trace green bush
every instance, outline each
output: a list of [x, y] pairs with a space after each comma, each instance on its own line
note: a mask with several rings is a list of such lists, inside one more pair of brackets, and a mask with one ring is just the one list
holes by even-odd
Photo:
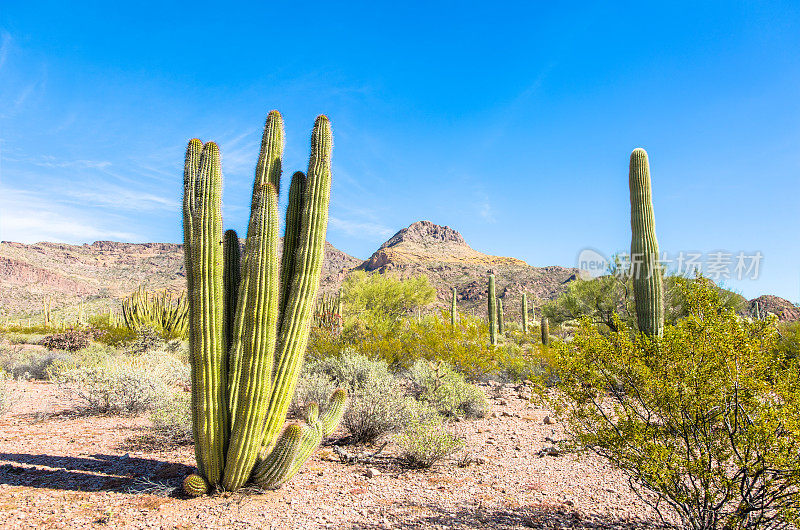
[[64, 352], [42, 351], [41, 349], [25, 348], [15, 345], [1, 345], [0, 350], [0, 368], [16, 379], [27, 379], [45, 380], [49, 378], [48, 371], [51, 365], [56, 362], [62, 362], [71, 358], [71, 354]]
[[325, 373], [310, 371], [306, 368], [301, 376], [298, 380], [289, 413], [298, 418], [302, 413], [303, 407], [310, 403], [315, 402], [322, 408], [324, 413], [325, 404], [327, 404], [330, 397], [337, 387], [333, 382], [332, 378]]
[[419, 360], [414, 364], [409, 372], [409, 378], [414, 386], [414, 394], [417, 400], [424, 402], [445, 417], [460, 417], [475, 418], [485, 416], [487, 411], [487, 398], [481, 389], [467, 382], [463, 375], [453, 370], [451, 366], [441, 361], [434, 361]]
[[439, 422], [421, 421], [415, 421], [410, 424], [399, 434], [395, 436], [394, 440], [398, 447], [400, 460], [409, 468], [429, 468], [439, 461], [452, 455], [463, 448], [465, 441], [449, 433]]
[[800, 364], [776, 353], [777, 331], [774, 320], [749, 322], [736, 316], [717, 290], [703, 280], [682, 282], [682, 299], [689, 316], [665, 328], [663, 338], [651, 338], [631, 332], [622, 322], [616, 322], [617, 332], [603, 333], [586, 320], [571, 343], [553, 346], [560, 392], [542, 392], [542, 396], [556, 410], [574, 443], [598, 453], [630, 476], [633, 487], [650, 491], [654, 495], [641, 497], [658, 511], [666, 504], [673, 508], [687, 528], [778, 528], [797, 521], [800, 504]]
[[50, 377], [64, 390], [76, 397], [83, 403], [85, 411], [91, 413], [137, 413], [154, 409], [164, 402], [170, 400], [174, 387], [179, 384], [188, 385], [188, 368], [182, 363], [164, 352], [154, 352], [154, 355], [133, 357], [121, 355], [96, 359], [90, 357], [74, 358], [53, 364], [50, 369]]
[[409, 420], [411, 414], [409, 400], [405, 395], [405, 390], [401, 381], [390, 372], [386, 362], [378, 360], [371, 360], [362, 355], [350, 352], [335, 357], [330, 357], [308, 364], [305, 373], [322, 375], [328, 378], [335, 386], [345, 388], [348, 392], [348, 405], [342, 420], [342, 425], [349, 434], [352, 443], [372, 443], [387, 434], [401, 429]]

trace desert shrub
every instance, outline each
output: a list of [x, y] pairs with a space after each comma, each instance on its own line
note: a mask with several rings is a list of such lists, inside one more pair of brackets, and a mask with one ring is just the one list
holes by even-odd
[[419, 360], [414, 364], [409, 372], [409, 379], [413, 382], [415, 398], [427, 404], [443, 416], [448, 417], [464, 416], [469, 418], [486, 416], [487, 400], [482, 390], [466, 381], [463, 375], [453, 370], [451, 366], [441, 361], [434, 361]]
[[91, 331], [83, 329], [69, 329], [62, 332], [46, 336], [37, 343], [43, 346], [49, 350], [76, 351], [84, 348], [88, 346], [93, 336]]
[[126, 348], [129, 353], [135, 354], [139, 354], [165, 347], [166, 343], [161, 333], [150, 327], [143, 326], [136, 330], [134, 338], [126, 343]]
[[61, 388], [78, 398], [83, 404], [86, 411], [92, 413], [137, 413], [155, 408], [170, 397], [175, 386], [185, 385], [188, 378], [188, 370], [185, 365], [161, 352], [153, 355], [133, 357], [119, 355], [102, 359], [95, 363], [81, 363], [79, 359], [72, 359], [66, 362], [54, 364], [50, 370], [51, 377]]
[[309, 371], [306, 369], [298, 380], [297, 384], [289, 412], [295, 416], [299, 416], [304, 406], [309, 403], [314, 402], [320, 405], [324, 412], [325, 405], [336, 388], [331, 377], [324, 373]]
[[190, 444], [193, 440], [193, 436], [191, 416], [191, 394], [183, 391], [173, 391], [164, 399], [156, 400], [150, 417], [156, 432], [176, 444]]
[[406, 466], [412, 468], [429, 468], [441, 460], [454, 454], [464, 446], [464, 440], [450, 434], [440, 422], [422, 421], [413, 421], [402, 432], [394, 437], [394, 441], [397, 445], [399, 450], [399, 457]]
[[405, 390], [401, 381], [390, 372], [386, 361], [371, 360], [362, 355], [351, 352], [346, 352], [338, 356], [325, 358], [308, 364], [306, 373], [326, 376], [336, 386], [344, 388], [348, 391], [349, 403], [342, 420], [342, 426], [349, 434], [351, 443], [372, 443], [384, 435], [401, 429], [409, 420], [410, 415], [409, 400], [405, 395]]
[[65, 352], [43, 351], [39, 349], [25, 348], [14, 345], [12, 346], [0, 346], [0, 367], [15, 379], [30, 379], [45, 380], [49, 378], [48, 371], [51, 365], [56, 362], [63, 361], [70, 358], [71, 354]]
[[90, 318], [91, 326], [101, 332], [95, 340], [104, 344], [112, 346], [119, 346], [136, 338], [136, 332], [123, 325], [119, 325], [109, 320], [108, 315], [98, 315]]
[[23, 391], [20, 387], [18, 382], [9, 374], [4, 371], [0, 370], [0, 415], [3, 415], [10, 410], [17, 401], [21, 398]]
[[641, 497], [659, 512], [665, 503], [673, 508], [687, 528], [782, 528], [788, 523], [797, 523], [800, 498], [800, 365], [776, 356], [777, 331], [774, 320], [750, 322], [740, 318], [721, 300], [719, 291], [701, 280], [684, 282], [682, 298], [690, 315], [665, 328], [663, 338], [650, 338], [633, 332], [619, 321], [617, 331], [605, 334], [586, 320], [571, 344], [554, 345], [560, 392], [542, 394], [556, 411], [575, 444], [595, 451], [628, 474], [636, 491], [649, 490], [654, 495]]

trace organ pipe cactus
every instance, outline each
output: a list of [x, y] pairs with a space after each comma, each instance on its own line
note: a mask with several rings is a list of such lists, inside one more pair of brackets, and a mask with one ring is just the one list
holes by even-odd
[[523, 293], [522, 296], [522, 328], [523, 333], [528, 333], [528, 306], [527, 293]]
[[637, 148], [630, 155], [629, 180], [631, 211], [631, 273], [633, 278], [634, 296], [638, 326], [641, 331], [650, 336], [659, 336], [663, 333], [664, 323], [664, 307], [662, 271], [659, 262], [659, 251], [656, 237], [648, 156], [644, 149]]
[[490, 339], [490, 345], [497, 345], [497, 324], [498, 320], [497, 311], [497, 303], [495, 282], [495, 278], [494, 274], [489, 274], [488, 297], [488, 315]]
[[187, 494], [200, 495], [211, 489], [237, 490], [249, 482], [264, 487], [278, 487], [295, 474], [325, 436], [334, 430], [345, 408], [345, 391], [336, 390], [325, 414], [309, 413], [304, 425], [293, 424], [282, 430], [302, 363], [315, 306], [324, 252], [330, 189], [331, 130], [327, 116], [318, 116], [313, 130], [308, 174], [294, 173], [290, 187], [284, 238], [283, 258], [278, 260], [278, 194], [282, 169], [283, 125], [280, 114], [273, 110], [267, 118], [256, 172], [243, 262], [239, 255], [238, 237], [228, 230], [223, 241], [221, 213], [221, 176], [219, 152], [214, 142], [189, 141], [184, 176], [184, 221], [185, 253], [190, 311], [190, 346], [192, 370], [192, 411], [198, 473], [184, 483]]

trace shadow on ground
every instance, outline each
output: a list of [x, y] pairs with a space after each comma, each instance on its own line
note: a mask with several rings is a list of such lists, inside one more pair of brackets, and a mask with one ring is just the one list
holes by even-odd
[[500, 530], [526, 528], [555, 529], [596, 529], [649, 530], [673, 528], [655, 522], [643, 520], [624, 520], [602, 515], [585, 515], [565, 505], [553, 504], [543, 504], [516, 508], [455, 507], [450, 509], [434, 505], [418, 506], [415, 513], [388, 515], [384, 520], [376, 521], [373, 525], [361, 523], [350, 528], [357, 529], [401, 528], [405, 529], [442, 528], [468, 529], [477, 528], [496, 529]]
[[98, 454], [81, 457], [36, 454], [0, 453], [0, 484], [20, 486], [89, 492], [102, 491], [126, 491], [140, 489], [148, 484], [152, 486], [161, 485], [166, 489], [180, 483], [181, 479], [192, 470], [189, 466], [152, 459], [139, 458], [126, 455], [110, 455]]

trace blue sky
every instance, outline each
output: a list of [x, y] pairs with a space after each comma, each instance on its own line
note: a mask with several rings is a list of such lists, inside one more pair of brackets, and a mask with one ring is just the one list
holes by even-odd
[[800, 303], [800, 213], [800, 5], [796, 2], [589, 2], [560, 7], [551, 2], [341, 2], [289, 4], [284, 2], [194, 3], [38, 2], [1, 0], [0, 5], [0, 239], [29, 242], [48, 240], [81, 243], [100, 239], [177, 242], [182, 238], [179, 210], [183, 151], [189, 137], [218, 141], [223, 153], [225, 224], [244, 232], [261, 127], [269, 109], [280, 109], [286, 122], [285, 172], [306, 168], [310, 128], [317, 113], [328, 113], [334, 128], [334, 173], [329, 240], [342, 250], [364, 259], [397, 230], [421, 218], [457, 228], [477, 250], [524, 259], [533, 265], [575, 265], [578, 253], [587, 246], [608, 254], [626, 250], [630, 243], [627, 167], [631, 149], [644, 146], [650, 156], [659, 243], [669, 257], [681, 253], [761, 253], [759, 278], [723, 282], [751, 298], [769, 292]]

